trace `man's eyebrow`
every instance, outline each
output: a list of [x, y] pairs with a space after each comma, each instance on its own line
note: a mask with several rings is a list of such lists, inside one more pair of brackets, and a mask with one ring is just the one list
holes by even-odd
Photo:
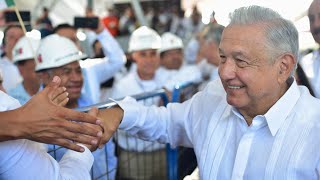
[[66, 70], [73, 69], [70, 67], [64, 67], [61, 69]]
[[238, 51], [230, 53], [234, 56], [241, 56], [246, 57], [246, 55], [241, 51]]
[[79, 67], [73, 67], [75, 68], [71, 67], [63, 67], [62, 70], [74, 70], [72, 69], [77, 70], [81, 69], [80, 65]]
[[[233, 57], [234, 56], [242, 56], [246, 57], [246, 55], [242, 52], [244, 51], [236, 51], [231, 53]], [[223, 50], [219, 48], [219, 53], [224, 53], [224, 51]]]

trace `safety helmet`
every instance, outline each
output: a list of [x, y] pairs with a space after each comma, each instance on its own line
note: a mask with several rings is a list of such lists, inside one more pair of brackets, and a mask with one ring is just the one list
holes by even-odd
[[69, 39], [56, 34], [53, 34], [48, 36], [41, 40], [38, 50], [36, 54], [37, 55], [36, 66], [35, 70], [37, 71], [54, 68], [60, 67], [69, 63], [87, 58], [87, 55], [81, 52], [73, 42]]
[[36, 55], [36, 52], [39, 46], [40, 40], [33, 38], [24, 36], [22, 37], [21, 37], [15, 45], [12, 51], [13, 62], [16, 63], [20, 61], [28, 60], [30, 59], [34, 59]]
[[176, 49], [183, 49], [183, 43], [181, 38], [172, 33], [167, 32], [165, 33], [161, 36], [161, 48], [159, 49], [159, 53], [161, 53], [169, 50]]
[[161, 39], [157, 32], [150, 28], [146, 26], [141, 26], [133, 32], [130, 38], [129, 43], [128, 51], [130, 52], [143, 50], [152, 49], [159, 49], [161, 46]]

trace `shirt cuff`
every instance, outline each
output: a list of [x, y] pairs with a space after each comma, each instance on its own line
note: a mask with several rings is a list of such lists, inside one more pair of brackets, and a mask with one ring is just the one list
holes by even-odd
[[[139, 107], [140, 104], [133, 98], [129, 96], [128, 96], [123, 99], [124, 100], [119, 101], [109, 98], [110, 100], [114, 102], [122, 108], [124, 112], [123, 118], [119, 126], [119, 129], [124, 130], [130, 129], [130, 127], [132, 127], [137, 118], [137, 115]], [[134, 102], [134, 106], [133, 104]]]

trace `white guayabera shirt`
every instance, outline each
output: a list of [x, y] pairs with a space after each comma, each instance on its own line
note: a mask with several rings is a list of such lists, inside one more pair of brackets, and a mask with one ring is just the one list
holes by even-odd
[[174, 147], [180, 145], [194, 148], [197, 158], [201, 180], [214, 180], [247, 179], [251, 180], [262, 179], [277, 179], [281, 180], [286, 179], [295, 180], [316, 179], [320, 177], [320, 108], [320, 100], [312, 97], [306, 87], [297, 85], [294, 80], [286, 93], [270, 108], [266, 114], [256, 116], [251, 125], [247, 126], [246, 121], [240, 113], [226, 102], [226, 94], [219, 80], [210, 83], [203, 91], [196, 94], [189, 100], [181, 104], [173, 103], [168, 105], [167, 108], [145, 107], [137, 103], [131, 97], [117, 103], [124, 109], [124, 117], [119, 127], [133, 134], [137, 134], [142, 138], [150, 140], [157, 140], [164, 143], [168, 142]]

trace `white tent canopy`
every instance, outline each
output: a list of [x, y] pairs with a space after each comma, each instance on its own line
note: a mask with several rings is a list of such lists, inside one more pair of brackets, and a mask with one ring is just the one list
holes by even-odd
[[[187, 10], [196, 5], [203, 15], [204, 16], [208, 16], [213, 11], [215, 11], [215, 17], [220, 24], [227, 25], [229, 20], [228, 17], [229, 13], [238, 7], [250, 5], [259, 5], [269, 7], [277, 11], [286, 18], [292, 20], [295, 24], [300, 34], [300, 43], [301, 49], [303, 49], [316, 46], [309, 31], [309, 24], [307, 16], [307, 10], [312, 0], [240, 0], [182, 0], [181, 3], [183, 9]], [[21, 10], [30, 10], [33, 21], [40, 16], [43, 7], [49, 8], [50, 12], [49, 16], [52, 20], [54, 26], [61, 23], [66, 23], [73, 24], [73, 16], [84, 16], [88, 0], [34, 0], [30, 1], [22, 0], [15, 0], [17, 7]], [[129, 0], [90, 0], [92, 1], [95, 13], [100, 16], [105, 16], [107, 7], [112, 7], [114, 3], [129, 3]]]
[[239, 7], [251, 5], [258, 5], [271, 8], [277, 11], [284, 17], [293, 21], [297, 28], [299, 32], [300, 38], [300, 46], [302, 50], [307, 48], [314, 47], [315, 43], [309, 31], [309, 23], [307, 15], [307, 11], [312, 0], [184, 0], [182, 4], [185, 9], [191, 8], [196, 4], [198, 8], [204, 15], [210, 15], [213, 10], [215, 13], [215, 17], [220, 24], [225, 25], [229, 24], [229, 13]]

